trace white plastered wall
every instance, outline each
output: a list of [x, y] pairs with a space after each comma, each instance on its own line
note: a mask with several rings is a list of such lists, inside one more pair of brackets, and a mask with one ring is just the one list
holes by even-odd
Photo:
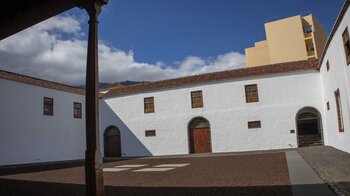
[[[4, 79], [0, 79], [0, 87], [1, 91], [0, 100], [0, 112], [1, 116], [0, 121], [1, 126], [0, 149], [0, 166], [5, 165], [60, 161], [83, 159], [85, 148], [85, 121], [84, 114], [85, 110], [84, 97], [83, 95], [76, 94], [50, 89], [13, 81]], [[54, 116], [43, 116], [43, 97], [50, 97], [54, 99]], [[83, 119], [77, 119], [73, 118], [73, 102], [78, 102], [82, 103], [83, 113]]]
[[[342, 34], [347, 26], [350, 31], [350, 13], [349, 9], [348, 9], [332, 39], [321, 66], [321, 74], [324, 102], [325, 108], [328, 101], [330, 104], [330, 110], [325, 112], [325, 120], [326, 130], [325, 134], [326, 144], [347, 152], [350, 152], [350, 82], [350, 65], [347, 65], [342, 37]], [[339, 88], [341, 100], [341, 106], [342, 114], [344, 125], [344, 132], [339, 132], [339, 128], [338, 124], [336, 104], [334, 92]], [[328, 60], [330, 67], [328, 72], [326, 64]]]
[[[211, 128], [212, 152], [227, 152], [292, 148], [297, 147], [296, 133], [292, 134], [289, 130], [296, 130], [295, 116], [300, 109], [307, 106], [317, 108], [323, 117], [324, 109], [322, 98], [320, 74], [316, 70], [303, 72], [264, 76], [196, 85], [172, 89], [166, 89], [123, 96], [106, 98], [101, 101], [101, 147], [103, 147], [103, 132], [109, 125], [116, 125], [121, 131], [122, 137], [122, 156], [189, 154], [188, 135], [188, 124], [192, 118], [200, 116], [209, 120]], [[246, 103], [244, 85], [257, 84], [259, 91], [259, 103]], [[190, 91], [203, 90], [204, 108], [191, 109]], [[154, 97], [155, 113], [144, 114], [144, 97]], [[249, 129], [246, 122], [260, 120], [262, 127], [258, 129]], [[156, 130], [156, 137], [145, 137], [145, 130], [152, 130]], [[111, 114], [115, 117], [110, 118]]]

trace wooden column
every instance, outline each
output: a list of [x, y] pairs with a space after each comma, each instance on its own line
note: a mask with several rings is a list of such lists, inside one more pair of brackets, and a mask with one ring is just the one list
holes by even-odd
[[107, 1], [99, 0], [86, 0], [84, 6], [89, 16], [89, 32], [88, 43], [87, 58], [86, 81], [86, 94], [85, 98], [86, 118], [86, 141], [85, 164], [85, 171], [86, 193], [87, 196], [103, 196], [104, 194], [103, 174], [102, 167], [102, 160], [99, 148], [99, 88], [98, 86], [99, 82], [98, 75], [99, 77], [98, 66], [98, 16], [100, 13], [102, 5], [107, 3]]

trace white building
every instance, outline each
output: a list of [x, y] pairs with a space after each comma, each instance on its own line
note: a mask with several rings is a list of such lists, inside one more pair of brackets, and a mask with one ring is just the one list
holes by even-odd
[[[183, 154], [207, 152], [228, 152], [293, 148], [310, 145], [329, 145], [350, 153], [350, 113], [349, 60], [350, 42], [346, 32], [350, 23], [349, 0], [347, 0], [339, 16], [326, 45], [326, 48], [319, 62], [315, 60], [294, 62], [218, 72], [161, 81], [124, 87], [122, 86], [113, 87], [108, 91], [101, 94], [100, 109], [100, 140], [102, 153], [106, 156], [145, 156]], [[1, 132], [0, 143], [0, 166], [19, 164], [84, 159], [85, 144], [84, 92], [80, 89], [60, 84], [11, 73], [0, 71], [0, 88], [3, 90], [0, 97]]]
[[[0, 88], [2, 92], [0, 95], [0, 111], [1, 117], [0, 123], [1, 127], [0, 146], [0, 165], [6, 165], [30, 163], [41, 162], [62, 161], [69, 160], [84, 159], [85, 147], [85, 119], [83, 114], [80, 118], [74, 118], [73, 108], [75, 102], [84, 105], [84, 92], [83, 90], [60, 84], [7, 72], [0, 70]], [[44, 101], [46, 101], [46, 111], [44, 108]]]
[[325, 50], [320, 60], [320, 70], [323, 99], [323, 104], [327, 109], [327, 103], [329, 106], [329, 110], [325, 109], [325, 115], [323, 116], [325, 129], [324, 134], [326, 144], [350, 153], [350, 42], [349, 38], [350, 28], [350, 14], [349, 7], [350, 1], [346, 0], [344, 5], [339, 15], [330, 35], [325, 47]]
[[[175, 154], [190, 154], [191, 143], [195, 143], [196, 136], [201, 144], [192, 146], [194, 152], [224, 152], [292, 148], [297, 147], [296, 123], [295, 119], [298, 112], [305, 107], [314, 108], [319, 114], [324, 114], [320, 73], [316, 70], [318, 66], [317, 61], [313, 60], [272, 65], [260, 67], [227, 71], [180, 78], [119, 88], [112, 90], [103, 96], [101, 111], [101, 134], [106, 128], [114, 125], [120, 130], [123, 155], [128, 156], [162, 155]], [[205, 119], [209, 129], [204, 135], [193, 133], [191, 121], [197, 118]], [[191, 95], [195, 91], [203, 98], [192, 98], [204, 103], [196, 107], [191, 103]], [[247, 100], [245, 88], [250, 88], [252, 94], [257, 93], [256, 100]], [[145, 111], [147, 98], [153, 102], [154, 113]], [[155, 136], [146, 137], [147, 130], [155, 130]], [[248, 128], [248, 122], [253, 122], [257, 128]], [[101, 143], [106, 143], [102, 139]]]

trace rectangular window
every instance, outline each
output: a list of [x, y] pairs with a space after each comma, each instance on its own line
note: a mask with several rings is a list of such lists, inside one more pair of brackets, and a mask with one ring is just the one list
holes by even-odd
[[255, 84], [251, 85], [245, 85], [245, 89], [246, 101], [248, 103], [255, 102], [259, 102], [258, 90], [257, 85], [258, 84]]
[[43, 108], [44, 106], [43, 110], [44, 109], [43, 113], [44, 115], [48, 115], [53, 116], [53, 98], [44, 97], [44, 104]]
[[154, 113], [154, 97], [146, 97], [148, 98], [144, 98], [144, 113]]
[[75, 102], [74, 103], [74, 110], [73, 108], [74, 118], [76, 118], [81, 119], [82, 117], [82, 107], [81, 103]]
[[308, 42], [307, 44], [306, 42], [306, 48], [309, 56], [314, 54], [315, 48], [314, 49], [314, 44], [312, 42]]
[[342, 35], [343, 39], [344, 48], [345, 52], [345, 56], [347, 64], [349, 65], [350, 63], [350, 42], [348, 28], [346, 28]]
[[335, 96], [336, 104], [337, 112], [338, 124], [339, 128], [339, 132], [344, 132], [344, 127], [343, 120], [342, 111], [341, 102], [339, 89], [338, 89], [334, 92]]
[[313, 25], [310, 25], [302, 27], [304, 28], [304, 33], [307, 34], [311, 33], [313, 31], [312, 26]]
[[145, 133], [145, 137], [155, 137], [156, 135], [156, 131], [154, 130], [146, 130]]
[[203, 102], [202, 91], [195, 91], [191, 92], [191, 98], [192, 108], [199, 108], [203, 107]]
[[328, 101], [327, 103], [327, 109], [329, 112], [330, 109], [330, 105]]
[[248, 128], [250, 129], [261, 128], [261, 121], [252, 121], [248, 122]]
[[327, 71], [329, 71], [330, 67], [329, 61], [327, 61], [326, 65]]

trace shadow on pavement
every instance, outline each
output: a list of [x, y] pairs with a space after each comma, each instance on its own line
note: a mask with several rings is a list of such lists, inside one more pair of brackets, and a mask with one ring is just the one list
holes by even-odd
[[[200, 196], [219, 195], [283, 195], [285, 196], [292, 195], [292, 191], [290, 186], [263, 186], [241, 187], [125, 187], [105, 186], [105, 196], [125, 195], [138, 196], [150, 195], [155, 196], [161, 196], [165, 195], [169, 196], [182, 195], [196, 195]], [[26, 181], [6, 179], [0, 179], [0, 191], [1, 195], [12, 196], [61, 196], [65, 195], [76, 196], [85, 195], [85, 185], [74, 184], [54, 183], [44, 182]]]
[[79, 167], [84, 166], [84, 160], [79, 160], [81, 161], [73, 161], [61, 163], [53, 163], [33, 164], [29, 164], [17, 165], [6, 167], [4, 167], [0, 168], [0, 176], [7, 175], [17, 174], [24, 173], [38, 172], [50, 170], [62, 169], [75, 167]]
[[[84, 159], [79, 161], [60, 162], [54, 163], [49, 163], [29, 164], [17, 165], [6, 167], [0, 167], [0, 176], [6, 175], [19, 174], [37, 172], [52, 170], [64, 169], [68, 168], [79, 167], [83, 167], [85, 163]], [[104, 158], [102, 163], [107, 163], [123, 161], [130, 160], [136, 158]], [[1, 196], [1, 191], [0, 194]]]

